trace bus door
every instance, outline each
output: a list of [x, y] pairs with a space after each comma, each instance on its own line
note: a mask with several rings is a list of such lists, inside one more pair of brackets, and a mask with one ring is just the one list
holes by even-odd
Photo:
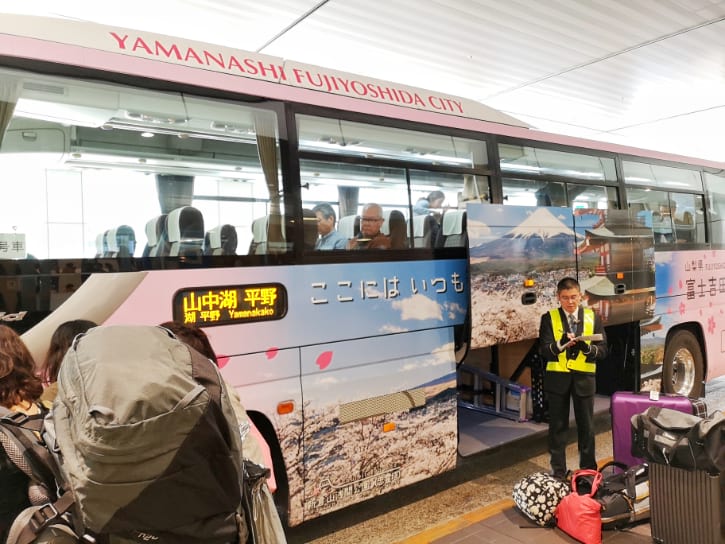
[[623, 389], [637, 389], [639, 377], [639, 346], [640, 322], [651, 320], [654, 315], [655, 294], [654, 290], [655, 270], [654, 242], [650, 213], [633, 210], [621, 210], [579, 209], [574, 211], [574, 226], [577, 238], [577, 261], [578, 275], [585, 303], [597, 313], [606, 329], [609, 351], [608, 361], [597, 369], [598, 392], [608, 394]]

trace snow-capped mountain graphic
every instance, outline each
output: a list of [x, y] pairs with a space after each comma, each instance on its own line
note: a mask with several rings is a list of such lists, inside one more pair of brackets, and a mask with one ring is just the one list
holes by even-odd
[[470, 255], [476, 257], [487, 257], [491, 259], [523, 257], [524, 258], [573, 256], [576, 234], [574, 230], [558, 218], [547, 208], [538, 208], [517, 225], [497, 239], [482, 243], [470, 248]]

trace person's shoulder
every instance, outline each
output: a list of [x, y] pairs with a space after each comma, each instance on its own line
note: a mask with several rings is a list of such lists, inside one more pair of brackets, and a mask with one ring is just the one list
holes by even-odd
[[330, 241], [332, 242], [333, 249], [345, 249], [347, 245], [348, 240], [343, 234], [338, 231], [334, 231], [331, 235]]
[[43, 404], [47, 403], [52, 406], [53, 401], [57, 395], [58, 390], [58, 386], [57, 382], [53, 382], [48, 385], [44, 390], [39, 400]]

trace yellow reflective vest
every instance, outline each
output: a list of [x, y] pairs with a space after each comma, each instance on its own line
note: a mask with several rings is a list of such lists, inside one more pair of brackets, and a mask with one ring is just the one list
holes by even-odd
[[[596, 363], [586, 361], [586, 355], [580, 351], [575, 359], [568, 359], [566, 349], [558, 354], [558, 359], [547, 361], [546, 370], [553, 372], [566, 372], [575, 371], [589, 373], [596, 373]], [[564, 333], [564, 326], [559, 309], [554, 309], [549, 312], [550, 315], [554, 339], [558, 341]], [[583, 329], [582, 336], [588, 336], [594, 334], [595, 313], [590, 308], [583, 308]], [[586, 343], [591, 344], [588, 340]]]

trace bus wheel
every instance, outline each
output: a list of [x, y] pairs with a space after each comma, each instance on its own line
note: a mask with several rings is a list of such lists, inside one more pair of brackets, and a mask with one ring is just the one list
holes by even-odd
[[673, 334], [666, 347], [663, 365], [663, 392], [678, 394], [696, 398], [703, 396], [702, 385], [704, 375], [704, 370], [702, 350], [695, 336], [687, 330], [679, 330]]

